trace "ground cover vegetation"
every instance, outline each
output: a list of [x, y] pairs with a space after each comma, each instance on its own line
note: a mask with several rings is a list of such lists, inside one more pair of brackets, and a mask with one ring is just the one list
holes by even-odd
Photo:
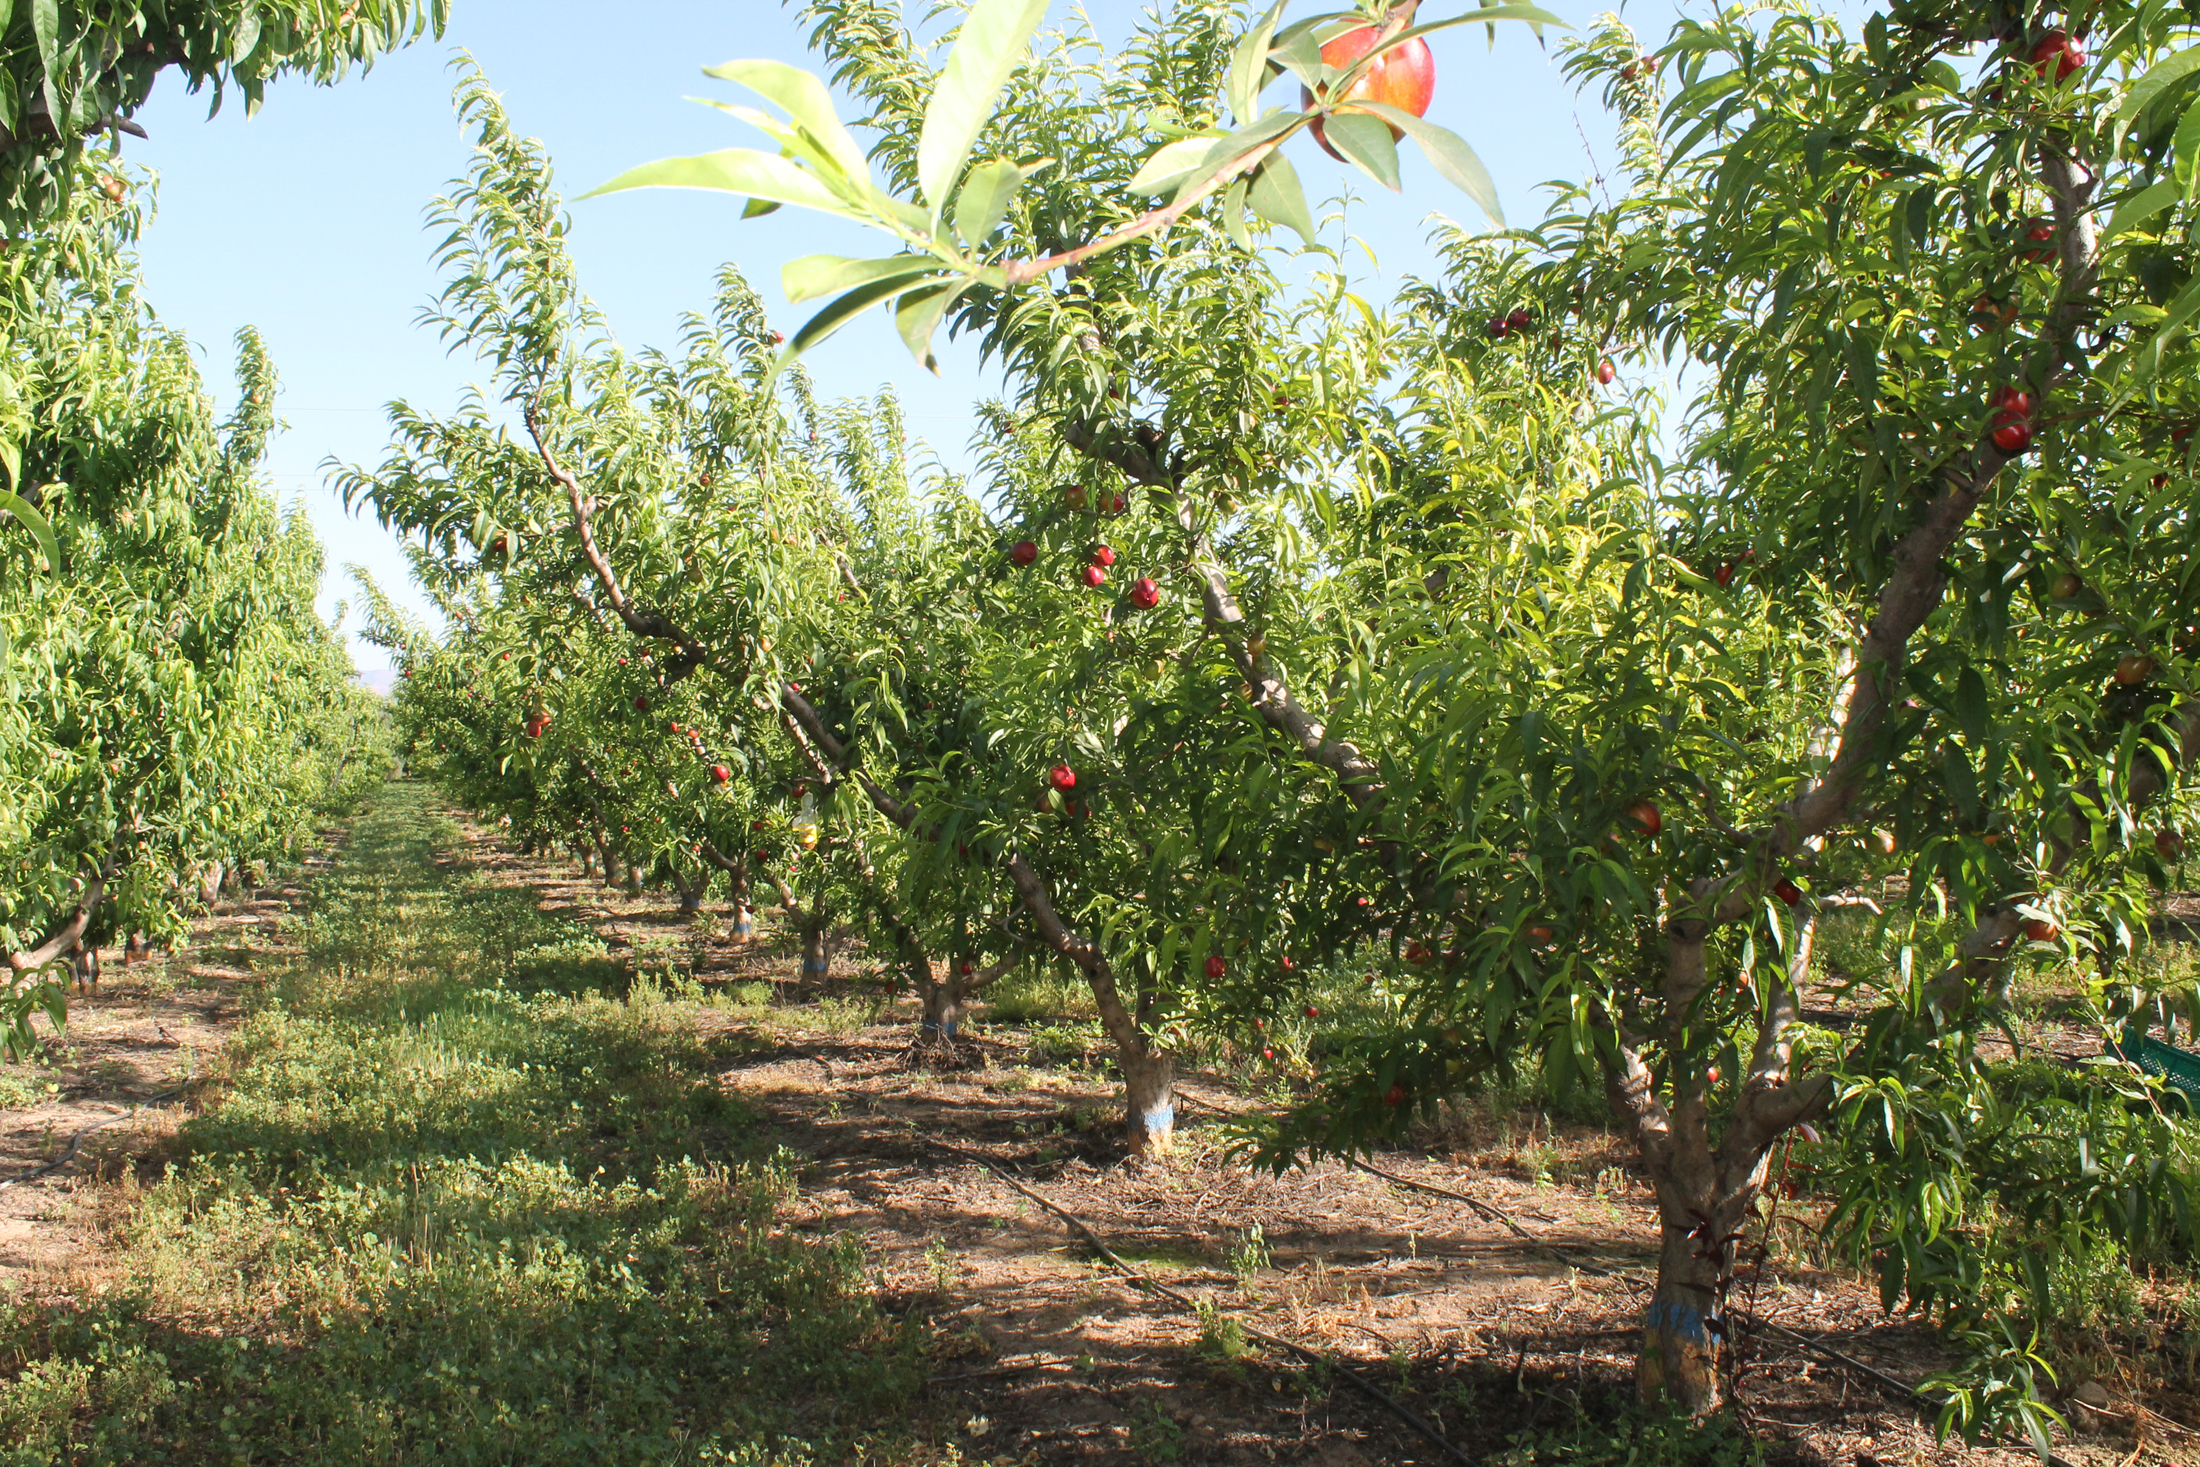
[[[735, 268], [670, 350], [622, 347], [581, 289], [549, 163], [469, 67], [458, 88], [475, 164], [432, 213], [448, 283], [430, 319], [490, 380], [449, 412], [398, 405], [387, 459], [336, 470], [347, 497], [413, 537], [415, 571], [450, 627], [436, 635], [361, 588], [402, 673], [394, 718], [410, 760], [465, 806], [632, 889], [667, 882], [696, 913], [723, 876], [740, 926], [773, 903], [817, 978], [845, 935], [919, 995], [919, 1046], [941, 1051], [988, 991], [1073, 980], [1123, 1084], [1125, 1151], [1165, 1158], [1185, 1056], [1259, 1060], [1283, 1104], [1241, 1118], [1245, 1154], [1273, 1167], [1403, 1139], [1457, 1098], [1533, 1077], [1553, 1106], [1606, 1112], [1656, 1194], [1658, 1248], [1634, 1381], [1644, 1403], [1703, 1416], [1721, 1403], [1742, 1245], [1803, 1167], [1834, 1256], [1943, 1328], [1961, 1358], [1935, 1386], [1944, 1430], [2048, 1439], [2056, 1330], [2105, 1279], [2189, 1270], [2200, 1135], [2174, 1094], [2113, 1058], [2067, 1065], [2025, 1049], [2023, 994], [2046, 984], [2090, 1045], [2200, 1012], [2191, 970], [2150, 946], [2184, 858], [2195, 750], [2190, 257], [2200, 65], [2193, 17], [2168, 3], [1890, 5], [1851, 29], [1796, 3], [1751, 4], [1682, 23], [1652, 46], [1609, 19], [1568, 37], [1531, 7], [1313, 17], [1170, 5], [1113, 52], [1028, 0], [973, 4], [944, 56], [869, 0], [814, 0], [813, 44], [870, 142], [856, 142], [819, 77], [773, 61], [714, 68], [776, 110], [728, 109], [774, 145], [643, 165], [610, 187], [699, 186], [746, 197], [750, 231], [790, 204], [894, 236], [898, 254], [796, 261], [785, 293], [829, 304], [788, 336]], [[1548, 40], [1620, 116], [1625, 167], [1506, 232], [1442, 226], [1443, 271], [1379, 307], [1356, 291], [1345, 214], [1317, 220], [1283, 144], [1300, 132], [1375, 181], [1495, 204], [1467, 143], [1423, 122], [1435, 53], [1483, 20], [1502, 47]], [[877, 304], [921, 361], [940, 329], [977, 339], [1008, 380], [970, 477], [915, 463], [892, 401], [820, 403], [799, 354]], [[1676, 421], [1628, 381], [1656, 363], [1703, 387]]]

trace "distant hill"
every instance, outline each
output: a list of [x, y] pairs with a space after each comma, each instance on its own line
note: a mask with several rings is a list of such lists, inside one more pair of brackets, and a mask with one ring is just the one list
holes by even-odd
[[394, 669], [386, 668], [356, 673], [356, 680], [362, 685], [382, 696], [387, 697], [393, 690], [397, 675]]

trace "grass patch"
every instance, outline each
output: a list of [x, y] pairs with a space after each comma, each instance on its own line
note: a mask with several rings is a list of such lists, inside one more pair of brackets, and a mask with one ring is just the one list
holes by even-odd
[[857, 1423], [894, 1419], [921, 1380], [916, 1338], [875, 1311], [853, 1241], [795, 1238], [773, 1221], [792, 1188], [786, 1158], [763, 1155], [749, 1139], [750, 1116], [714, 1085], [712, 1057], [694, 1036], [695, 1004], [625, 980], [587, 928], [538, 912], [532, 895], [432, 864], [450, 834], [417, 786], [391, 785], [377, 798], [340, 862], [321, 880], [300, 957], [275, 975], [231, 1051], [224, 1103], [184, 1126], [181, 1155], [120, 1230], [117, 1253], [125, 1286], [73, 1304], [0, 1307], [0, 1464], [273, 1461], [779, 1464], [847, 1459]]

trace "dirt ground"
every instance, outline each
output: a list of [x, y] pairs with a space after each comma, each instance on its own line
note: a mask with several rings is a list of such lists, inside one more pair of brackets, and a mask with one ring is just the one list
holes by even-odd
[[[803, 1188], [789, 1225], [860, 1239], [889, 1312], [926, 1318], [936, 1339], [930, 1429], [976, 1461], [1027, 1463], [1429, 1463], [1454, 1460], [1341, 1378], [1347, 1368], [1421, 1416], [1471, 1461], [1503, 1451], [1519, 1434], [1604, 1417], [1626, 1394], [1656, 1227], [1648, 1193], [1618, 1139], [1594, 1129], [1462, 1114], [1418, 1149], [1370, 1158], [1380, 1169], [1473, 1197], [1521, 1231], [1469, 1205], [1331, 1162], [1274, 1176], [1225, 1157], [1227, 1117], [1255, 1103], [1212, 1075], [1187, 1077], [1176, 1158], [1164, 1164], [1125, 1164], [1116, 1149], [1115, 1088], [1097, 1071], [1037, 1063], [1026, 1031], [983, 1021], [952, 1064], [912, 1052], [913, 1008], [906, 1000], [881, 1012], [858, 953], [842, 952], [827, 983], [803, 988], [791, 946], [733, 943], [726, 914], [689, 924], [666, 894], [629, 898], [472, 831], [457, 859], [536, 893], [542, 910], [580, 916], [643, 971], [749, 997], [703, 1010], [725, 1083], [766, 1119], [767, 1139], [798, 1154]], [[0, 1116], [0, 1169], [9, 1175], [60, 1155], [74, 1129], [184, 1084], [177, 1100], [93, 1134], [70, 1167], [0, 1192], [0, 1279], [78, 1255], [97, 1241], [79, 1192], [151, 1145], [191, 1103], [191, 1083], [236, 1022], [253, 961], [278, 951], [302, 889], [294, 885], [214, 913], [164, 966], [111, 972], [101, 994], [74, 1009], [58, 1095]], [[1862, 1374], [1759, 1333], [1747, 1339], [1735, 1389], [1740, 1418], [1780, 1460], [1827, 1464], [2031, 1462], [2030, 1454], [1936, 1445], [1929, 1420]], [[1908, 1382], [1949, 1363], [1928, 1330], [1883, 1314], [1865, 1281], [1808, 1265], [1804, 1225], [1744, 1289], [1737, 1305]], [[2057, 1451], [2069, 1463], [2200, 1467], [2200, 1439], [2112, 1394], [2099, 1409], [2065, 1403], [2080, 1433]], [[1002, 1174], [1077, 1216], [1129, 1263], [1212, 1312], [1143, 1292]], [[1230, 1321], [1305, 1345], [1334, 1367], [1240, 1337]]]
[[0, 1105], [0, 1294], [12, 1293], [34, 1275], [88, 1260], [98, 1247], [102, 1206], [84, 1206], [86, 1189], [119, 1178], [206, 1100], [221, 1051], [243, 1016], [245, 993], [258, 982], [253, 965], [290, 949], [283, 934], [301, 910], [314, 873], [331, 862], [342, 832], [332, 831], [288, 880], [254, 891], [233, 891], [193, 924], [187, 942], [126, 967], [120, 947], [102, 950], [102, 975], [91, 994], [71, 992], [65, 1036], [54, 1036], [42, 1018], [35, 1023], [45, 1046], [41, 1064], [5, 1066], [11, 1101], [30, 1091], [31, 1103]]

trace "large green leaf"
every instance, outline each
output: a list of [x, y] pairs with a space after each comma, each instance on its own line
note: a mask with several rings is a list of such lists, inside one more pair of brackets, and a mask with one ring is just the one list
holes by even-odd
[[2200, 67], [2200, 47], [2192, 47], [2172, 55], [2156, 65], [2132, 83], [2117, 109], [2117, 117], [2128, 119], [2133, 118], [2165, 90]]
[[1177, 186], [1174, 197], [1180, 199], [1204, 189], [1220, 175], [1257, 148], [1280, 137], [1303, 122], [1306, 114], [1293, 110], [1273, 109], [1260, 120], [1210, 144], [1209, 151], [1197, 167], [1184, 176]]
[[2118, 205], [2105, 232], [2107, 238], [2121, 234], [2179, 199], [2184, 191], [2177, 183], [2164, 179], [2149, 186]]
[[[1355, 104], [1398, 126], [1410, 137], [1444, 178], [1468, 194], [1500, 228], [1505, 222], [1491, 177], [1471, 147], [1456, 134], [1392, 105], [1372, 102], [1360, 102]], [[1334, 138], [1334, 122], [1330, 132]]]
[[1215, 141], [1226, 135], [1211, 129], [1199, 134], [1168, 143], [1151, 155], [1126, 186], [1128, 192], [1152, 195], [1170, 194], [1202, 163], [1213, 148]]
[[47, 520], [20, 495], [11, 490], [0, 490], [0, 512], [10, 515], [30, 531], [45, 559], [48, 574], [58, 575], [61, 567], [61, 557], [57, 541]]
[[774, 203], [794, 204], [858, 220], [868, 217], [833, 194], [813, 175], [784, 158], [752, 149], [734, 148], [708, 154], [662, 159], [633, 168], [580, 197], [587, 198], [633, 189], [653, 187], [690, 188], [724, 191]]
[[59, 17], [57, 0], [31, 0], [30, 19], [41, 63], [42, 89], [53, 124], [58, 128], [65, 127], [65, 113], [60, 101], [58, 84], [60, 60], [59, 47]]
[[935, 224], [944, 217], [949, 194], [1006, 81], [1023, 54], [1046, 8], [1047, 0], [974, 0], [927, 106], [917, 151], [919, 183]]
[[1309, 245], [1315, 243], [1315, 227], [1302, 185], [1290, 161], [1279, 151], [1269, 155], [1253, 177], [1246, 198], [1246, 204], [1261, 218], [1273, 224], [1292, 229]]
[[870, 308], [915, 287], [925, 277], [919, 276], [913, 280], [909, 277], [898, 277], [870, 282], [848, 291], [823, 308], [799, 329], [787, 344], [781, 358], [781, 365], [826, 339], [846, 323]]
[[1258, 95], [1266, 79], [1268, 52], [1271, 40], [1287, 0], [1277, 0], [1264, 16], [1242, 36], [1232, 55], [1228, 80], [1227, 97], [1233, 116], [1242, 124], [1256, 117]]
[[899, 255], [873, 259], [857, 259], [828, 254], [816, 254], [790, 261], [782, 268], [782, 288], [790, 302], [798, 303], [884, 281], [904, 280], [939, 270], [941, 262], [924, 255]]
[[1348, 159], [1380, 183], [1394, 191], [1401, 191], [1395, 143], [1388, 122], [1361, 109], [1333, 114], [1324, 120], [1324, 134], [1328, 142]]
[[965, 279], [949, 281], [909, 291], [902, 295], [896, 311], [896, 327], [914, 356], [928, 370], [938, 375], [939, 366], [929, 344], [945, 312], [973, 283]]
[[976, 247], [998, 226], [1031, 171], [1004, 158], [973, 169], [956, 199], [954, 222], [956, 231], [966, 245]]
[[869, 170], [863, 150], [840, 122], [824, 82], [808, 71], [775, 60], [735, 60], [705, 70], [707, 75], [742, 84], [785, 110], [851, 178], [865, 177]]

